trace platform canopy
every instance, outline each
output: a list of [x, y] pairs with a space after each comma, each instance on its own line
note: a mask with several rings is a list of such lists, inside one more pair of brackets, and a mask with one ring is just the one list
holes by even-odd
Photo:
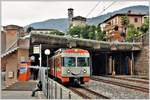
[[30, 43], [32, 45], [37, 45], [42, 44], [50, 48], [77, 48], [90, 49], [94, 50], [111, 51], [130, 51], [141, 50], [142, 48], [142, 43], [140, 42], [131, 43], [127, 42], [112, 42], [100, 41], [87, 39], [75, 38], [70, 37], [66, 36], [51, 35], [47, 34], [43, 34], [31, 33], [30, 36], [30, 40], [31, 38]]

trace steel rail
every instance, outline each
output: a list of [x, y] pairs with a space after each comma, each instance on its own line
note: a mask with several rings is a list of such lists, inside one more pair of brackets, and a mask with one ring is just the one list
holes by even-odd
[[133, 82], [137, 82], [147, 84], [149, 84], [149, 82], [140, 80], [135, 80], [126, 78], [120, 77], [107, 76], [105, 77], [110, 77], [111, 78], [124, 80]]
[[77, 90], [77, 88], [69, 87], [69, 89], [73, 91], [75, 93], [82, 97], [84, 98], [82, 99], [92, 99], [92, 98]]
[[92, 78], [94, 77], [90, 78], [93, 80], [102, 82], [111, 84], [123, 87], [136, 90], [141, 91], [147, 93], [149, 93], [149, 89], [147, 88], [136, 86], [135, 85], [131, 85], [123, 83], [113, 81], [101, 79], [99, 78], [94, 78], [96, 77]]
[[98, 97], [100, 98], [98, 99], [110, 99], [110, 98], [105, 96], [90, 89], [86, 88], [82, 86], [79, 87], [81, 88], [69, 87], [69, 89], [70, 89], [85, 99], [97, 99], [93, 97], [91, 97], [88, 95], [84, 93], [79, 91], [78, 89], [82, 90], [81, 89], [84, 91], [86, 91], [86, 92]]
[[82, 87], [82, 88], [91, 93], [94, 95], [96, 95], [102, 98], [103, 99], [111, 99], [108, 97], [103, 95], [92, 90], [84, 87]]

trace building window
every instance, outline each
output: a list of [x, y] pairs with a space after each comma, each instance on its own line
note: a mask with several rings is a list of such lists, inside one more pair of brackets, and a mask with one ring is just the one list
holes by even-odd
[[108, 22], [109, 25], [111, 25], [111, 22]]
[[113, 20], [111, 20], [111, 25], [113, 25]]
[[115, 25], [116, 21], [115, 23], [115, 19], [113, 19], [113, 25]]
[[138, 22], [138, 18], [134, 18], [134, 21], [135, 23]]
[[117, 18], [115, 18], [115, 24], [117, 24]]

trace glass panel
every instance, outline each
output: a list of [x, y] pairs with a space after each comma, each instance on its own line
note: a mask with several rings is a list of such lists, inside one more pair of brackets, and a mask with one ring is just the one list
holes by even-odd
[[75, 57], [64, 57], [63, 60], [63, 66], [66, 67], [75, 67], [76, 65]]
[[83, 57], [78, 57], [77, 60], [77, 66], [82, 67], [89, 66], [89, 58]]

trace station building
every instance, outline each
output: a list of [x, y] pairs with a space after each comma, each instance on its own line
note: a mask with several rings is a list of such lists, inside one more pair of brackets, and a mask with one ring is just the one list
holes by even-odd
[[4, 26], [2, 31], [1, 34], [1, 64], [2, 71], [5, 71], [6, 75], [5, 73], [6, 86], [8, 86], [16, 82], [17, 80], [17, 76], [18, 66], [21, 61], [27, 61], [29, 58], [29, 50], [28, 52], [29, 45], [29, 41], [24, 39], [22, 39], [22, 37], [28, 34], [23, 31], [23, 27], [22, 27], [15, 25], [6, 25], [8, 26]]

